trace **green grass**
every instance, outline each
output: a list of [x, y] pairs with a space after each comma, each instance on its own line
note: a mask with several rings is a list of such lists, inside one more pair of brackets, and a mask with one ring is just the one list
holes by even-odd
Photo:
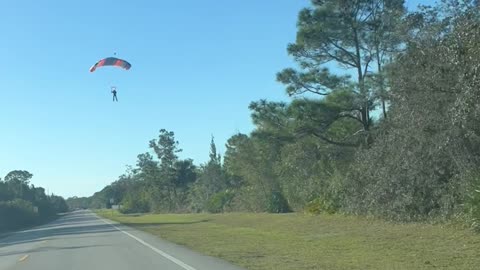
[[220, 214], [190, 214], [134, 215], [123, 215], [109, 211], [99, 211], [98, 214], [148, 232], [173, 242], [184, 245], [205, 254], [222, 258], [249, 269], [273, 269], [277, 270], [290, 269], [383, 269], [480, 269], [480, 236], [470, 231], [449, 226], [421, 224], [394, 224], [382, 221], [359, 217], [334, 215], [309, 216], [301, 214], [262, 214], [242, 213]]

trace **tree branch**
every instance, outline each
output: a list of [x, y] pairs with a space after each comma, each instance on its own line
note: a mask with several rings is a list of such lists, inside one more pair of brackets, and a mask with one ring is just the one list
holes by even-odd
[[319, 138], [328, 143], [339, 146], [350, 147], [357, 147], [360, 145], [358, 144], [342, 142], [339, 142], [332, 140], [321, 134], [314, 131], [312, 131], [312, 135]]
[[301, 82], [298, 82], [298, 84], [309, 92], [320, 95], [324, 95], [325, 96], [329, 94], [330, 93], [323, 93], [319, 92], [322, 91], [314, 87], [312, 89], [312, 87], [305, 84]]
[[367, 74], [369, 65], [370, 65], [370, 61], [371, 62], [373, 57], [372, 57], [370, 53], [369, 56], [365, 65], [363, 74], [364, 76], [364, 78]]
[[361, 124], [363, 124], [363, 122], [359, 118], [347, 113], [341, 113], [337, 119], [337, 120], [341, 118], [349, 118], [355, 120]]
[[341, 46], [339, 45], [334, 41], [330, 38], [328, 38], [330, 43], [336, 48], [342, 51], [350, 57], [353, 62], [355, 62], [355, 58], [353, 54], [352, 53]]
[[336, 61], [345, 65], [350, 66], [354, 68], [356, 68], [357, 67], [356, 62], [355, 60], [354, 63], [351, 63], [344, 60], [336, 56], [331, 54], [330, 52], [326, 51], [325, 50], [325, 54], [332, 59]]

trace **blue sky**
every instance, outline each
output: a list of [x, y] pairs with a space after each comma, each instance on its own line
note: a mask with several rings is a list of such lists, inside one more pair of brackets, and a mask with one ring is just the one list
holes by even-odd
[[[224, 151], [224, 141], [237, 132], [249, 133], [252, 127], [247, 106], [250, 102], [258, 99], [287, 100], [282, 85], [275, 82], [275, 73], [293, 64], [286, 52], [286, 45], [295, 39], [297, 11], [309, 4], [309, 0], [261, 0], [223, 1], [219, 0], [149, 1], [107, 1], [103, 0], [57, 1], [16, 0], [0, 2], [0, 75], [0, 177], [15, 169], [24, 169], [34, 173], [33, 184], [47, 188], [51, 192], [65, 196], [89, 196], [114, 180], [124, 172], [127, 164], [134, 164], [137, 154], [148, 151], [148, 141], [156, 137], [160, 128], [174, 131], [183, 151], [181, 158], [190, 157], [198, 164], [208, 159], [210, 135], [214, 135], [220, 152]], [[107, 68], [89, 74], [88, 68], [100, 58], [111, 56], [115, 53], [133, 64], [130, 71]], [[109, 92], [111, 84], [117, 86], [119, 102], [113, 103]], [[421, 1], [408, 1], [409, 6], [414, 6]]]

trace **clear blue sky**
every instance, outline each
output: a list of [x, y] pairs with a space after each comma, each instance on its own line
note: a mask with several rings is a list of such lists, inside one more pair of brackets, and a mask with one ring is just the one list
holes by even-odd
[[[223, 153], [225, 140], [237, 132], [249, 133], [252, 128], [248, 108], [249, 102], [263, 98], [274, 100], [286, 99], [282, 85], [275, 82], [275, 73], [293, 64], [286, 52], [286, 45], [295, 39], [297, 11], [309, 4], [309, 0], [253, 0], [115, 1], [98, 0], [60, 1], [17, 0], [0, 2], [0, 126], [0, 177], [15, 169], [25, 169], [34, 174], [33, 184], [47, 188], [51, 192], [65, 196], [89, 196], [114, 180], [124, 172], [127, 164], [134, 164], [137, 154], [148, 151], [148, 141], [156, 137], [161, 127], [174, 131], [183, 151], [181, 158], [191, 157], [198, 164], [207, 161], [211, 134], [215, 136], [218, 149]], [[128, 71], [107, 68], [88, 73], [89, 66], [104, 57], [111, 56], [115, 52], [132, 63], [132, 69]], [[119, 103], [113, 103], [109, 92], [111, 84], [118, 87]], [[408, 1], [410, 7], [421, 1]]]

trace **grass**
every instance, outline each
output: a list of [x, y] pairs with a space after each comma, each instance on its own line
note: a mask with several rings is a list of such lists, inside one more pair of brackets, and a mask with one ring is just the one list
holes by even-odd
[[301, 214], [263, 214], [241, 213], [217, 214], [174, 214], [124, 215], [107, 211], [98, 211], [99, 215], [151, 233], [173, 242], [187, 246], [202, 253], [224, 259], [248, 269], [273, 269], [277, 270], [296, 269], [326, 269], [330, 270], [345, 269], [480, 269], [480, 236], [470, 231], [449, 226], [422, 224], [394, 224], [382, 221], [359, 217], [334, 215], [309, 216]]

